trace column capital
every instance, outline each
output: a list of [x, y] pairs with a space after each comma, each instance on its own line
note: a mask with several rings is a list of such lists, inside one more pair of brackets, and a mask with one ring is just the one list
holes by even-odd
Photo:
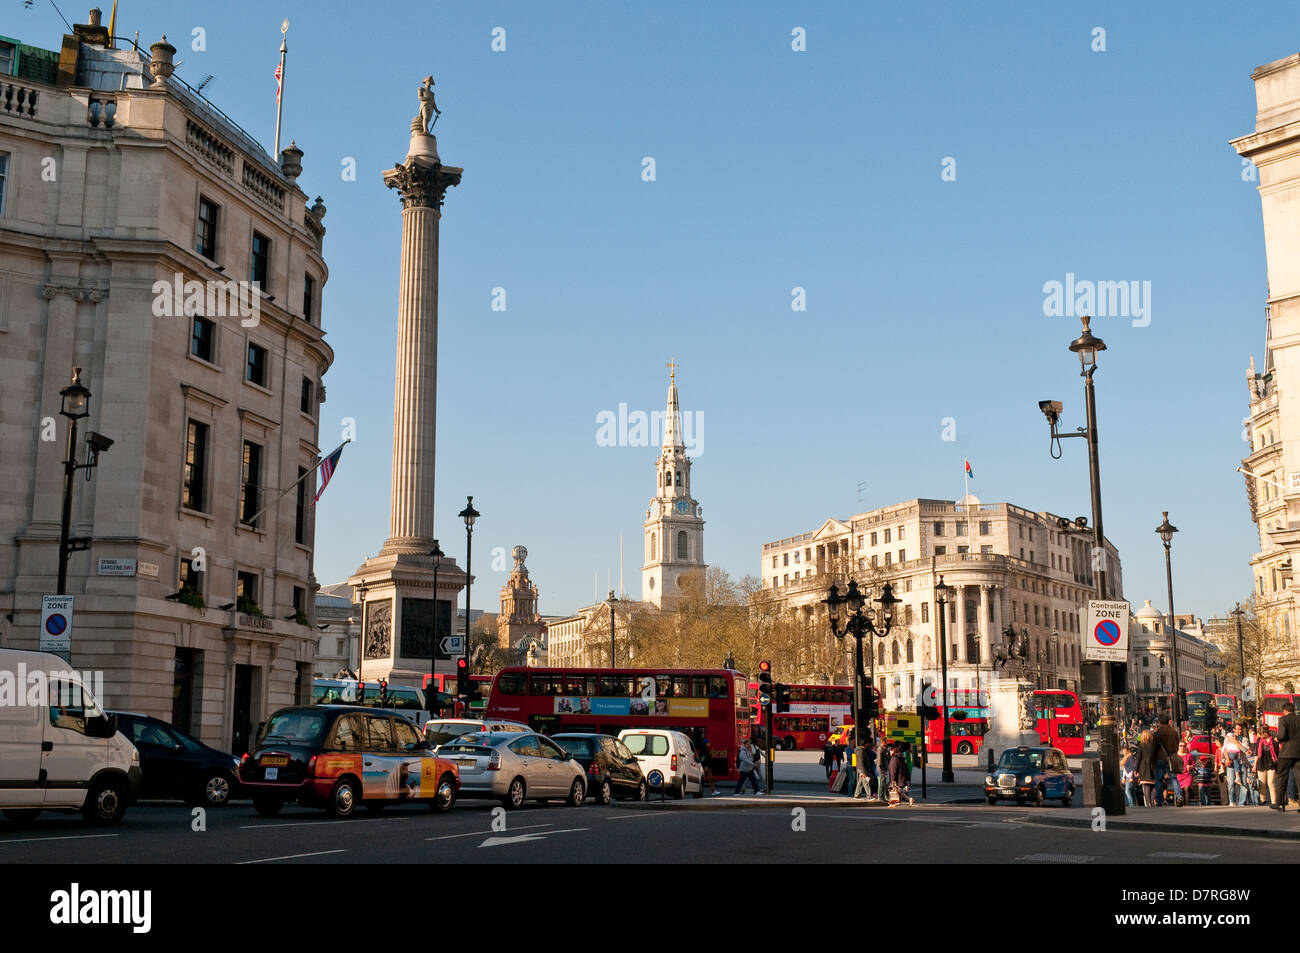
[[417, 207], [440, 209], [447, 189], [460, 183], [463, 169], [445, 166], [438, 162], [428, 162], [413, 158], [383, 173], [384, 181], [387, 187], [398, 189], [403, 209]]

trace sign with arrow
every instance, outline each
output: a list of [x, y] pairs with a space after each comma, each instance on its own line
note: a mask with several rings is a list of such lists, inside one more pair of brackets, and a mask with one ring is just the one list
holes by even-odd
[[463, 654], [465, 647], [465, 638], [462, 636], [449, 636], [441, 639], [440, 644], [440, 651], [443, 657], [449, 657]]
[[532, 832], [518, 835], [501, 837], [491, 836], [479, 845], [480, 848], [513, 844], [529, 841], [544, 840], [548, 835], [590, 830], [585, 828], [565, 829], [553, 831], [537, 832]]

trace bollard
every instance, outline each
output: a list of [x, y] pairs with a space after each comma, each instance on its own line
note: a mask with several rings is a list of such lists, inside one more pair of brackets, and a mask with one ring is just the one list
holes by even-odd
[[1102, 781], [1101, 765], [1099, 760], [1084, 760], [1082, 767], [1082, 783], [1083, 803], [1085, 807], [1093, 807], [1102, 805], [1101, 795]]

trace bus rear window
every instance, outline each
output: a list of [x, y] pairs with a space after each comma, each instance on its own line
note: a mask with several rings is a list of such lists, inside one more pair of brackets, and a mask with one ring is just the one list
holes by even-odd
[[669, 754], [669, 745], [668, 740], [664, 735], [636, 734], [626, 736], [622, 739], [633, 755], [656, 756], [665, 756]]

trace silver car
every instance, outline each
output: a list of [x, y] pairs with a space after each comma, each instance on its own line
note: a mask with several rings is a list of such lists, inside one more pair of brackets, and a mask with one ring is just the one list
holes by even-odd
[[485, 732], [469, 734], [443, 744], [438, 751], [439, 756], [455, 763], [459, 770], [461, 798], [498, 798], [507, 809], [519, 808], [528, 797], [538, 801], [563, 798], [572, 806], [580, 806], [585, 799], [586, 781], [583, 769], [575, 759], [548, 738], [531, 732]]
[[471, 733], [529, 732], [530, 728], [526, 724], [503, 719], [447, 718], [427, 720], [424, 727], [425, 737], [434, 749], [447, 742]]

